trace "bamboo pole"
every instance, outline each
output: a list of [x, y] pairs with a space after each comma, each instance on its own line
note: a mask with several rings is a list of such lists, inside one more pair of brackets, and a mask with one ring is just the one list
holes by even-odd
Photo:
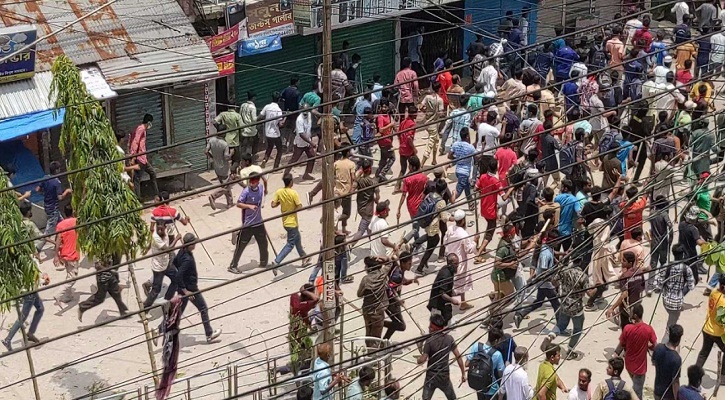
[[[20, 324], [20, 328], [23, 340], [23, 344], [27, 358], [30, 372], [32, 379], [34, 394], [36, 400], [40, 400], [41, 398], [38, 384], [31, 352], [27, 345], [27, 333], [24, 326], [24, 320], [21, 313], [20, 303], [18, 300], [16, 303], [16, 310], [18, 314], [18, 323]], [[38, 294], [31, 294], [31, 296], [36, 295]]]
[[[143, 326], [146, 339], [146, 344], [151, 366], [155, 385], [158, 387], [159, 383], [158, 370], [153, 352], [153, 343], [152, 345], [153, 335], [149, 328], [147, 314], [145, 311], [141, 311], [140, 315]], [[143, 310], [144, 308], [137, 282], [134, 269], [134, 263], [132, 262], [127, 264], [133, 287], [136, 297], [139, 310]], [[130, 259], [129, 254], [126, 258]]]

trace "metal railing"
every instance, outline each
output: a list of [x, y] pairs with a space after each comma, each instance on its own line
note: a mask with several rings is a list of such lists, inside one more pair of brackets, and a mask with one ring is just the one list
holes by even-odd
[[[332, 27], [362, 18], [380, 16], [404, 10], [418, 10], [430, 4], [425, 0], [344, 0], [332, 5]], [[323, 16], [322, 2], [319, 0], [312, 2], [311, 9], [311, 28], [321, 28]]]

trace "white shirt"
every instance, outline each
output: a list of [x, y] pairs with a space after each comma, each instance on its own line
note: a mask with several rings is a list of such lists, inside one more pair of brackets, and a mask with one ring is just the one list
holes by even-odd
[[280, 118], [283, 114], [282, 110], [276, 102], [273, 102], [264, 106], [260, 113], [260, 117], [266, 120], [270, 120], [264, 123], [264, 132], [266, 137], [271, 138], [280, 138], [280, 127], [284, 119]]
[[311, 126], [310, 112], [304, 112], [300, 113], [296, 120], [296, 135], [293, 143], [296, 147], [305, 148], [309, 146], [309, 143], [301, 138], [301, 135], [303, 135], [310, 140]]
[[710, 41], [711, 45], [710, 54], [710, 63], [716, 63], [721, 64], [725, 59], [725, 36], [721, 31], [711, 36]]
[[593, 131], [606, 131], [609, 127], [607, 118], [602, 115], [606, 110], [601, 99], [595, 94], [591, 96], [589, 101], [590, 105], [590, 112], [595, 115], [595, 116], [590, 119]]
[[[371, 235], [372, 239], [370, 243], [371, 256], [387, 256], [388, 248], [382, 242], [383, 239], [388, 239], [390, 235], [387, 229], [389, 225], [386, 220], [377, 216], [374, 216], [371, 221], [370, 227]], [[385, 231], [377, 235], [374, 233], [383, 231]]]
[[478, 125], [478, 137], [480, 138], [480, 142], [477, 143], [476, 149], [481, 151], [481, 146], [483, 146], [483, 154], [493, 156], [495, 152], [495, 148], [498, 144], [498, 138], [500, 135], [500, 131], [496, 127], [492, 126], [485, 122]]
[[654, 82], [659, 84], [660, 83], [666, 83], [666, 76], [668, 72], [672, 71], [671, 68], [663, 65], [664, 66], [656, 66], [654, 69], [654, 73], [655, 77]]
[[679, 25], [683, 23], [683, 16], [687, 14], [689, 14], [689, 7], [686, 2], [682, 1], [676, 3], [670, 11], [676, 14], [676, 24]]
[[528, 45], [528, 33], [529, 23], [527, 19], [525, 18], [521, 18], [520, 23], [521, 32], [522, 32], [521, 38], [521, 42], [522, 46], [524, 46]]
[[503, 383], [503, 390], [506, 394], [507, 400], [530, 400], [534, 398], [534, 391], [528, 380], [528, 375], [525, 369], [516, 363], [514, 363], [505, 367], [501, 380]]
[[724, 25], [725, 23], [725, 9], [724, 9], [719, 12], [718, 17]]
[[589, 400], [591, 397], [589, 393], [581, 390], [578, 386], [579, 385], [575, 385], [574, 388], [570, 389], [567, 399], [568, 400]]
[[[129, 175], [126, 171], [123, 171], [121, 174], [122, 178], [124, 182], [128, 183], [131, 181], [131, 177]], [[123, 158], [125, 157], [125, 153], [122, 147], [117, 145], [116, 148], [120, 154], [121, 158]]]
[[170, 257], [168, 252], [164, 251], [169, 248], [168, 236], [163, 238], [162, 239], [154, 229], [152, 236], [151, 247], [151, 251], [154, 256], [151, 259], [151, 266], [153, 271], [158, 272], [162, 272], [166, 270], [168, 266]]
[[496, 69], [493, 65], [489, 65], [482, 69], [477, 81], [483, 87], [482, 91], [483, 93], [492, 92], [496, 93], [496, 82], [498, 77], [498, 73]]

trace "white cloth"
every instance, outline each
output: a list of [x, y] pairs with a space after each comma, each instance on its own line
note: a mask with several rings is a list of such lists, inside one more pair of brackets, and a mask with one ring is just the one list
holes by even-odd
[[473, 279], [472, 274], [468, 272], [467, 268], [469, 258], [473, 259], [476, 248], [475, 244], [470, 235], [465, 229], [456, 225], [451, 225], [448, 229], [443, 242], [447, 253], [455, 253], [459, 259], [459, 265], [454, 282], [454, 289], [457, 294], [465, 291], [469, 291], [473, 289]]
[[666, 76], [668, 72], [672, 71], [671, 69], [666, 66], [659, 66], [659, 65], [654, 68], [654, 73], [655, 77], [654, 82], [658, 84], [665, 84], [666, 82]]
[[[388, 248], [382, 242], [383, 239], [388, 239], [390, 235], [387, 229], [389, 225], [386, 220], [377, 216], [374, 216], [371, 221], [370, 226], [371, 236], [372, 238], [370, 244], [371, 256], [377, 256], [382, 257], [387, 255]], [[380, 235], [375, 233], [383, 231]]]
[[522, 31], [521, 38], [521, 45], [523, 46], [527, 46], [528, 44], [528, 35], [529, 23], [527, 19], [525, 18], [521, 18], [520, 23], [521, 33]]
[[507, 400], [530, 400], [534, 398], [534, 391], [529, 382], [526, 370], [518, 364], [514, 363], [505, 367], [501, 380], [502, 384], [502, 389], [506, 394]]
[[478, 125], [478, 137], [480, 141], [477, 143], [476, 150], [478, 151], [483, 150], [483, 155], [489, 155], [493, 156], [498, 145], [498, 139], [500, 135], [500, 131], [496, 127], [492, 126], [485, 122]]
[[269, 120], [264, 123], [264, 132], [266, 137], [273, 138], [280, 138], [280, 127], [284, 119], [280, 118], [283, 114], [282, 110], [276, 102], [273, 102], [264, 106], [260, 113], [260, 117], [266, 120]]
[[591, 393], [588, 391], [583, 391], [576, 385], [575, 387], [570, 390], [568, 395], [567, 400], [590, 400], [591, 398]]
[[[131, 181], [131, 177], [129, 175], [126, 171], [121, 172], [121, 176], [124, 182], [128, 183]], [[121, 157], [119, 158], [123, 158], [125, 157], [125, 153], [122, 147], [117, 145], [116, 148], [118, 151]], [[9, 184], [12, 184], [9, 182], [8, 180]]]
[[158, 272], [162, 272], [166, 270], [168, 266], [170, 257], [169, 252], [164, 251], [169, 248], [168, 237], [161, 238], [155, 230], [152, 235], [151, 247], [151, 251], [153, 255], [151, 259], [151, 266], [153, 271]]
[[296, 127], [295, 134], [294, 145], [301, 148], [305, 148], [309, 146], [309, 143], [301, 138], [301, 134], [302, 135], [309, 139], [311, 138], [311, 120], [309, 112], [300, 113], [296, 120]]
[[675, 14], [676, 16], [676, 24], [680, 26], [683, 22], [683, 16], [687, 14], [689, 14], [689, 7], [686, 2], [682, 1], [680, 1], [675, 4], [671, 10], [671, 12]]
[[610, 228], [604, 220], [597, 218], [586, 228], [593, 237], [593, 247], [595, 250], [592, 256], [592, 261], [590, 264], [588, 274], [590, 277], [590, 285], [592, 286], [607, 283], [614, 280], [618, 277], [613, 268], [609, 258], [615, 255], [610, 236]]
[[496, 93], [496, 82], [498, 77], [498, 73], [496, 69], [493, 65], [489, 65], [482, 69], [477, 80], [477, 83], [482, 86], [482, 92], [485, 93], [492, 92]]
[[592, 127], [593, 131], [606, 131], [609, 127], [607, 118], [602, 115], [606, 110], [602, 101], [596, 94], [595, 94], [590, 97], [589, 103], [590, 105], [590, 111], [594, 116], [590, 120]]

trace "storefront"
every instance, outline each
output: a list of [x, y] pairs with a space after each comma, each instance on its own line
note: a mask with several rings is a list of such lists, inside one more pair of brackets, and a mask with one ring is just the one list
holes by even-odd
[[512, 1], [500, 0], [465, 0], [466, 15], [465, 17], [468, 25], [465, 26], [466, 30], [464, 35], [463, 52], [467, 49], [470, 43], [476, 40], [476, 33], [483, 34], [485, 43], [492, 43], [498, 36], [498, 28], [505, 16], [507, 11], [513, 11], [515, 17], [519, 18], [523, 9], [527, 7], [530, 9], [528, 17], [529, 27], [527, 38], [529, 44], [535, 43], [537, 37], [537, 33], [542, 23], [541, 18], [541, 8], [544, 3], [548, 4], [550, 0], [544, 0], [540, 2], [533, 0]]
[[[555, 36], [554, 27], [559, 26], [565, 26], [565, 33], [569, 33], [576, 32], [589, 26], [600, 24], [612, 20], [615, 14], [621, 11], [621, 0], [545, 0], [540, 3], [539, 10], [539, 26], [536, 38], [539, 42], [550, 40]], [[593, 37], [592, 31], [586, 31], [581, 34], [586, 36], [591, 40]]]

